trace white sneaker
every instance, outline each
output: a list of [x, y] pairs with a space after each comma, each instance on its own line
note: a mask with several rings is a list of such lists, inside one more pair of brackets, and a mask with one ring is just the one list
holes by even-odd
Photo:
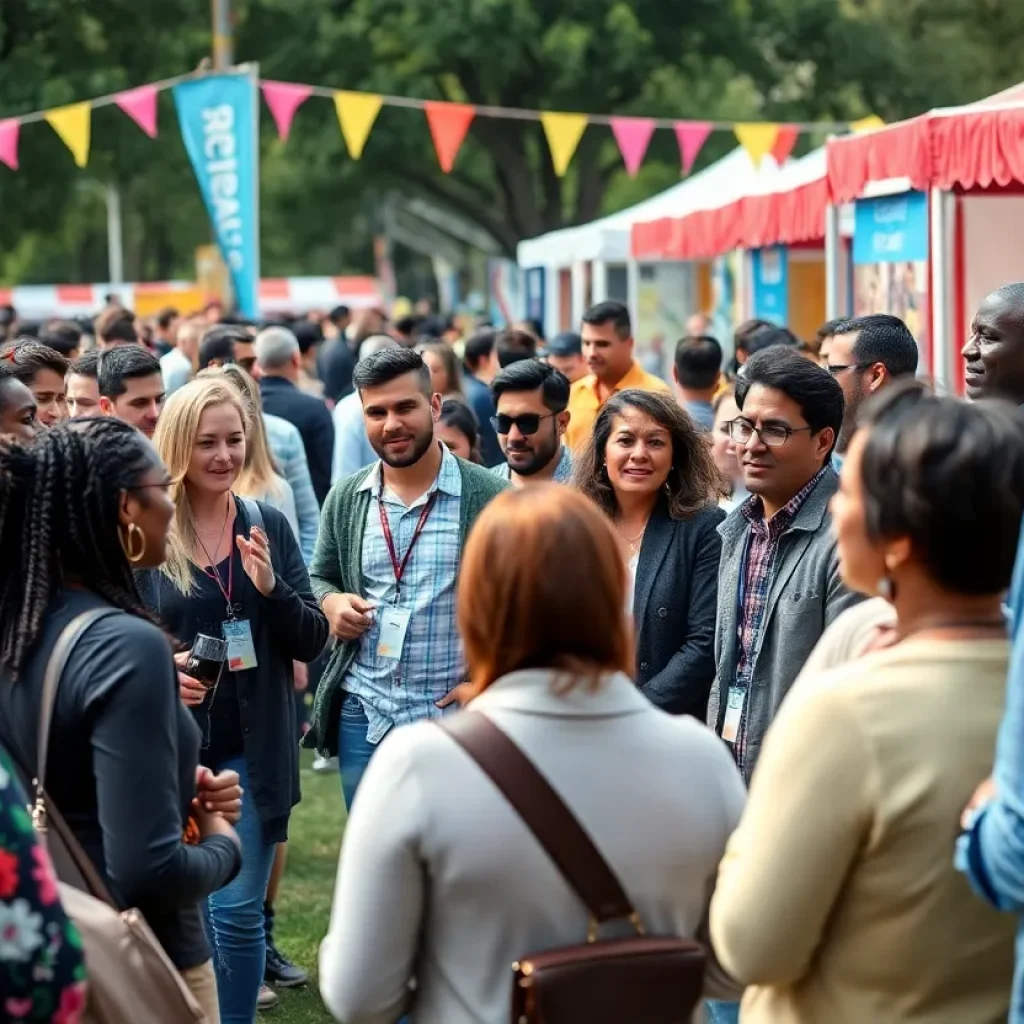
[[257, 1001], [257, 1010], [262, 1011], [273, 1009], [277, 1007], [280, 1001], [276, 993], [264, 983], [260, 988]]
[[314, 760], [312, 766], [313, 772], [322, 773], [336, 772], [339, 770], [338, 765], [338, 759], [335, 757], [328, 758], [318, 754]]

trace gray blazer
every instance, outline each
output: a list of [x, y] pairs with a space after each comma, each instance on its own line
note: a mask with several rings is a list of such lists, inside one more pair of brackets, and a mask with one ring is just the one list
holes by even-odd
[[[845, 610], [864, 598], [848, 590], [841, 581], [828, 504], [838, 486], [838, 477], [831, 470], [823, 476], [781, 537], [775, 557], [761, 642], [754, 654], [752, 681], [745, 708], [747, 744], [743, 770], [747, 782], [758, 758], [764, 735], [783, 700], [826, 627]], [[724, 541], [719, 581], [718, 616], [715, 643], [717, 677], [710, 696], [707, 722], [721, 735], [729, 687], [735, 679], [738, 658], [737, 627], [737, 598], [749, 524], [738, 507], [718, 529]]]

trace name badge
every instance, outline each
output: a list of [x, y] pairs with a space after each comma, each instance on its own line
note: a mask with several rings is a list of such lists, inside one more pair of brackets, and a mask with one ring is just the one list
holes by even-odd
[[407, 631], [411, 617], [411, 610], [392, 606], [379, 609], [380, 623], [380, 631], [377, 649], [378, 656], [396, 660], [401, 658]]
[[743, 687], [733, 686], [728, 690], [727, 706], [722, 735], [722, 739], [731, 744], [735, 744], [737, 739], [741, 722], [747, 689]]
[[227, 660], [229, 671], [247, 670], [256, 668], [258, 664], [251, 631], [250, 622], [246, 620], [225, 621], [222, 625], [223, 635], [227, 645]]

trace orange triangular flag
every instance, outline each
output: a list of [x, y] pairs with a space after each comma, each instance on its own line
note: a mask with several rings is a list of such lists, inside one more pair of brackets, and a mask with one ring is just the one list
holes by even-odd
[[444, 173], [450, 173], [469, 128], [475, 116], [476, 110], [472, 105], [435, 101], [425, 101], [424, 109], [439, 162]]

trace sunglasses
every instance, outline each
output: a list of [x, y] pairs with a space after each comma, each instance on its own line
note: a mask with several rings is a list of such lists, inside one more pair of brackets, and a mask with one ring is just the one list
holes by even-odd
[[515, 425], [523, 436], [533, 435], [538, 431], [542, 420], [553, 417], [557, 413], [550, 413], [542, 416], [537, 414], [524, 414], [514, 417], [503, 414], [499, 414], [490, 418], [490, 423], [498, 435], [507, 435]]

